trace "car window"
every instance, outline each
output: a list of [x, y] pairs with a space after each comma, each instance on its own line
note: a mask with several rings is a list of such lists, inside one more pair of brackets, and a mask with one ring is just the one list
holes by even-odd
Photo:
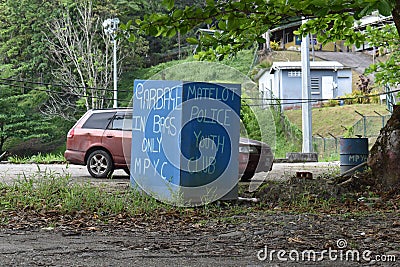
[[99, 129], [106, 129], [109, 123], [113, 116], [114, 116], [115, 112], [106, 112], [102, 113], [95, 113], [90, 116], [87, 121], [83, 124], [82, 128]]
[[131, 114], [121, 115], [117, 114], [114, 118], [109, 128], [115, 130], [132, 130], [132, 116]]

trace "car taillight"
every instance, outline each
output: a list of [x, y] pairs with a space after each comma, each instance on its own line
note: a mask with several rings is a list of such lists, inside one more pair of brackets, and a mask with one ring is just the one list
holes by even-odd
[[74, 128], [73, 128], [71, 129], [70, 129], [67, 135], [67, 138], [73, 138], [74, 136]]

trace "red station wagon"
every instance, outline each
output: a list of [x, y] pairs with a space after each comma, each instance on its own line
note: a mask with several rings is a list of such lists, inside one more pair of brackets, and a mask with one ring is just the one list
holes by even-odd
[[[120, 109], [92, 110], [87, 111], [68, 132], [66, 150], [64, 155], [67, 161], [73, 164], [86, 165], [89, 173], [92, 177], [99, 178], [109, 177], [115, 169], [124, 169], [127, 174], [129, 174], [128, 164], [125, 160], [130, 158], [132, 131], [132, 109]], [[268, 145], [259, 141], [244, 138], [240, 138], [239, 149], [239, 173], [242, 181], [251, 179], [256, 172], [268, 171], [272, 169], [273, 155], [271, 150]]]

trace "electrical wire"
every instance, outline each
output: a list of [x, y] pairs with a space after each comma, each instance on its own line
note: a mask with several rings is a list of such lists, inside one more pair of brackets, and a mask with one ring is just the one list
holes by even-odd
[[[276, 98], [259, 98], [261, 97], [255, 98], [254, 97], [242, 98], [243, 99], [251, 100], [264, 101], [269, 101], [271, 102], [270, 103], [252, 104], [246, 104], [249, 106], [274, 106], [291, 105], [295, 105], [312, 102], [336, 101], [353, 100], [362, 98], [366, 99], [367, 98], [378, 97], [376, 96], [386, 95], [398, 92], [400, 92], [400, 89], [395, 89], [397, 90], [393, 90], [386, 92], [373, 94], [361, 96], [347, 97], [341, 97], [333, 99], [310, 99], [290, 98], [286, 98], [282, 99]], [[287, 103], [281, 102], [279, 101], [297, 101], [295, 102], [291, 102]], [[275, 101], [275, 103], [271, 103], [272, 101]]]
[[378, 96], [390, 94], [398, 92], [400, 92], [400, 89], [392, 90], [391, 91], [367, 95], [350, 97], [344, 97], [320, 99], [313, 99], [293, 98], [270, 98], [250, 97], [246, 97], [241, 99], [252, 100], [265, 100], [290, 101], [312, 101], [310, 102], [317, 101], [323, 101], [338, 100], [336, 101], [345, 100], [352, 100], [362, 98], [370, 98]]
[[[50, 86], [68, 88], [72, 88], [85, 89], [92, 90], [109, 91], [113, 91], [113, 89], [112, 89], [96, 87], [75, 86], [63, 84], [47, 83], [41, 82], [37, 82], [22, 80], [13, 79], [7, 78], [8, 79], [2, 78], [0, 78], [0, 80], [14, 82], [22, 83], [26, 83], [38, 85]], [[131, 91], [125, 90], [117, 90], [120, 92], [129, 92]]]
[[[101, 100], [108, 100], [113, 101], [114, 99], [115, 98], [105, 97], [98, 97], [87, 95], [70, 92], [52, 90], [50, 89], [46, 89], [31, 87], [23, 85], [17, 85], [10, 83], [8, 83], [0, 82], [0, 85], [4, 85], [9, 86], [31, 90], [43, 92], [60, 95], [65, 97], [69, 95], [69, 96], [84, 97], [88, 97], [89, 99], [94, 98]], [[131, 100], [117, 99], [120, 102], [124, 102], [129, 103], [130, 101]], [[4, 80], [5, 79], [0, 79], [0, 80]]]
[[[111, 97], [93, 97], [89, 95], [80, 94], [73, 92], [59, 91], [50, 89], [46, 89], [34, 87], [18, 84], [14, 84], [14, 82], [20, 83], [57, 87], [74, 88], [105, 91], [108, 92], [113, 92], [113, 89], [91, 87], [87, 87], [73, 86], [61, 84], [38, 82], [27, 81], [23, 80], [9, 79], [0, 78], [0, 81], [4, 81], [9, 83], [1, 82], [0, 85], [4, 85], [9, 86], [31, 90], [34, 90], [64, 96], [71, 96], [82, 97], [95, 98], [103, 100], [112, 101], [115, 99]], [[274, 101], [277, 103], [260, 103], [262, 104], [245, 103], [249, 106], [265, 106], [272, 105], [270, 106], [285, 105], [294, 105], [312, 102], [316, 102], [349, 100], [353, 100], [363, 98], [369, 98], [400, 92], [400, 89], [397, 89], [386, 92], [373, 94], [364, 96], [344, 97], [337, 98], [333, 99], [325, 98], [327, 99], [314, 99], [292, 98], [271, 98], [249, 97], [241, 97], [242, 100], [269, 101]], [[132, 102], [130, 100], [118, 99], [119, 102], [125, 102], [127, 103]], [[130, 90], [118, 90], [118, 92], [126, 92], [130, 93]], [[296, 101], [287, 103], [282, 101]]]

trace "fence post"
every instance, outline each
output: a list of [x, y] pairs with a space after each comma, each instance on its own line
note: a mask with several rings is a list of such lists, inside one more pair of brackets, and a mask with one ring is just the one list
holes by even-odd
[[366, 116], [365, 116], [356, 110], [355, 111], [358, 115], [362, 116], [363, 120], [363, 130], [364, 134], [363, 137], [366, 137]]
[[322, 138], [323, 142], [323, 149], [324, 155], [326, 151], [326, 147], [325, 138], [321, 135], [317, 133], [318, 136]]
[[327, 134], [334, 138], [335, 142], [335, 153], [338, 153], [338, 141], [336, 137], [330, 133]]
[[376, 111], [373, 112], [375, 113], [381, 117], [382, 123], [382, 129], [385, 125], [385, 117]]

